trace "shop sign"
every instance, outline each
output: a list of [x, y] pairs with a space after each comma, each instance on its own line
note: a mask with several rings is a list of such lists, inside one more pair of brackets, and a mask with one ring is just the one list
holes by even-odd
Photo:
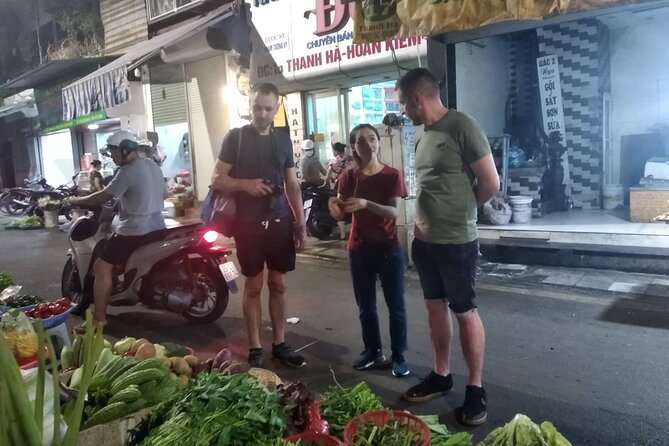
[[[302, 98], [300, 93], [293, 93], [286, 95], [284, 102], [287, 109], [288, 123], [292, 145], [295, 165], [298, 166], [304, 154], [301, 145], [304, 138]], [[297, 168], [296, 173], [299, 179], [301, 179], [301, 169]]]
[[560, 78], [559, 62], [557, 54], [537, 58], [538, 80], [540, 94], [541, 106], [544, 129], [547, 136], [556, 131], [558, 131], [564, 139], [565, 133], [563, 102]]
[[422, 37], [399, 38], [381, 42], [367, 43], [353, 43], [354, 22], [351, 17], [355, 11], [355, 2], [347, 0], [248, 0], [251, 5], [252, 21], [255, 29], [252, 38], [253, 51], [251, 64], [253, 82], [272, 82], [278, 85], [284, 85], [290, 82], [363, 70], [372, 67], [396, 63], [401, 65], [427, 54], [427, 43]]
[[45, 134], [54, 132], [87, 124], [95, 122], [102, 120], [107, 119], [106, 111], [101, 110], [90, 114], [79, 117], [56, 124], [42, 129], [42, 133]]
[[549, 17], [577, 12], [604, 8], [618, 4], [636, 3], [640, 0], [519, 0], [515, 1], [501, 0], [434, 0], [426, 1], [404, 0], [361, 0], [356, 3], [356, 10], [353, 15], [355, 21], [354, 42], [372, 42], [401, 37], [416, 35], [426, 36], [473, 29], [499, 22], [511, 20], [541, 20]]

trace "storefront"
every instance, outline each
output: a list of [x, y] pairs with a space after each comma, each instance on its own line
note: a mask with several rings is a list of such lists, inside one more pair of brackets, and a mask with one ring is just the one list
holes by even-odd
[[324, 164], [332, 157], [331, 144], [335, 142], [347, 143], [349, 129], [360, 123], [380, 124], [387, 113], [399, 113], [399, 104], [396, 100], [394, 86], [396, 80], [407, 69], [426, 64], [427, 44], [425, 39], [415, 37], [368, 44], [353, 44], [353, 2], [335, 1], [329, 5], [311, 0], [277, 0], [270, 2], [250, 1], [253, 23], [251, 73], [252, 83], [271, 82], [277, 85], [281, 91], [288, 94], [286, 107], [289, 115], [289, 126], [297, 156], [300, 156], [299, 143], [306, 138], [314, 139], [320, 161]]
[[[123, 56], [94, 73], [64, 88], [62, 93], [66, 116], [70, 118], [96, 110], [104, 110], [108, 117], [118, 119], [120, 129], [131, 131], [152, 143], [151, 157], [161, 165], [165, 179], [175, 192], [202, 200], [207, 193], [213, 167], [223, 134], [239, 121], [237, 108], [228, 107], [228, 80], [237, 78], [243, 70], [239, 65], [239, 58], [229, 54], [230, 49], [238, 50], [237, 55], [246, 53], [247, 61], [249, 50], [244, 51], [244, 38], [248, 47], [248, 28], [245, 17], [230, 3], [205, 15], [127, 49]], [[98, 148], [113, 128], [101, 128], [96, 133]], [[240, 26], [246, 27], [246, 32], [240, 32]]]

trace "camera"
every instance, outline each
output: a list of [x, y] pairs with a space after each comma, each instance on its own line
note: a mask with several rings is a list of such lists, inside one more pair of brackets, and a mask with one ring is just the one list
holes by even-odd
[[271, 180], [266, 179], [262, 181], [272, 189], [272, 194], [268, 196], [269, 200], [269, 210], [273, 210], [276, 208], [278, 200], [284, 195], [284, 189], [283, 185], [274, 184]]

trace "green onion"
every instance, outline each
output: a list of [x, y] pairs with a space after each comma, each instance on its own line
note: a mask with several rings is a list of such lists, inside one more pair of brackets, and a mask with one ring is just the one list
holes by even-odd
[[[51, 359], [50, 363], [54, 396], [54, 425], [53, 446], [60, 446], [62, 442], [60, 435], [61, 408], [60, 405], [60, 383], [58, 377], [58, 366], [57, 364], [55, 350], [50, 336], [46, 335], [46, 339], [49, 356]], [[38, 320], [40, 327], [41, 329], [41, 320]]]
[[46, 365], [44, 352], [45, 334], [42, 320], [38, 318], [36, 321], [37, 337], [38, 369], [36, 394], [34, 410], [34, 417], [36, 426], [39, 428], [40, 440], [41, 441], [43, 435], [42, 428], [43, 424], [45, 377]]

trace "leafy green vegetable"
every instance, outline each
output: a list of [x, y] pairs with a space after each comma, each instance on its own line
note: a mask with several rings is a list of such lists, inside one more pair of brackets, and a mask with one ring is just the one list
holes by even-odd
[[8, 273], [3, 271], [0, 271], [0, 292], [4, 290], [6, 288], [14, 284], [12, 276]]
[[549, 446], [572, 446], [570, 442], [563, 436], [559, 433], [552, 423], [548, 421], [544, 421], [544, 422], [540, 424], [540, 430], [544, 439]]
[[349, 420], [365, 412], [383, 409], [383, 405], [379, 399], [370, 389], [364, 381], [350, 388], [333, 387], [323, 393], [320, 408], [322, 418], [328, 422], [331, 435], [341, 437], [345, 426]]
[[472, 446], [472, 435], [467, 432], [451, 433], [446, 426], [440, 423], [437, 415], [430, 415], [428, 416], [419, 416], [428, 426], [430, 428], [431, 436], [430, 446]]
[[[243, 374], [232, 375], [213, 373], [200, 374], [183, 390], [175, 393], [169, 401], [160, 405], [147, 421], [153, 428], [141, 444], [145, 446], [181, 446], [185, 444], [199, 446], [215, 445], [228, 446], [265, 446], [282, 437], [287, 425], [286, 418], [286, 408], [280, 405], [278, 391], [269, 389], [259, 384], [257, 380], [249, 375]], [[136, 437], [135, 441], [142, 439]]]
[[547, 422], [542, 423], [543, 429], [537, 425], [528, 417], [518, 413], [511, 421], [502, 427], [498, 427], [482, 442], [477, 446], [572, 446], [555, 428], [551, 423]]
[[353, 446], [420, 446], [422, 443], [421, 435], [417, 432], [409, 429], [403, 424], [396, 421], [391, 421], [380, 427], [371, 422], [363, 422], [358, 425], [353, 440]]
[[160, 344], [166, 349], [165, 355], [168, 357], [183, 357], [189, 354], [184, 346], [182, 345], [171, 342], [164, 342]]

